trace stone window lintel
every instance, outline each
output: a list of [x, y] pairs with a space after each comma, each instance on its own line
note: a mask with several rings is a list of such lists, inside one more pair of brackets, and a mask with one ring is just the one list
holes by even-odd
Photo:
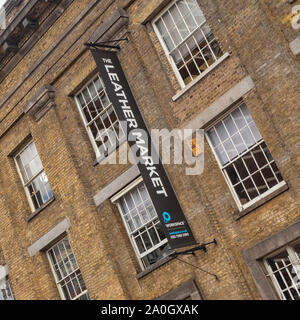
[[46, 84], [28, 101], [24, 107], [24, 113], [32, 116], [36, 122], [40, 120], [51, 108], [56, 106], [55, 101], [55, 88], [48, 84]]

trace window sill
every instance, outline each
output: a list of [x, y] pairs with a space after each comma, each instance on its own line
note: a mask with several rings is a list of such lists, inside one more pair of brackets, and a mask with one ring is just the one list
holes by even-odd
[[45, 203], [38, 209], [32, 213], [28, 216], [27, 221], [28, 223], [38, 215], [55, 200], [55, 199], [54, 195], [52, 198]]
[[231, 53], [227, 52], [213, 64], [208, 68], [200, 75], [191, 82], [186, 86], [180, 90], [177, 94], [172, 97], [172, 100], [175, 101], [177, 100], [189, 90], [202, 79], [209, 73], [213, 70], [226, 59], [231, 55], [229, 54]]
[[261, 199], [257, 201], [248, 207], [239, 212], [235, 212], [235, 220], [238, 220], [256, 209], [264, 204], [269, 201], [281, 194], [289, 189], [289, 188], [288, 184], [284, 182], [284, 184], [278, 188], [276, 189], [271, 193], [267, 195]]
[[[149, 267], [145, 270], [144, 270], [136, 275], [137, 280], [139, 280], [149, 274], [155, 270], [159, 268], [163, 265], [176, 258], [169, 255], [161, 259], [157, 262]], [[171, 251], [170, 253], [172, 253]]]

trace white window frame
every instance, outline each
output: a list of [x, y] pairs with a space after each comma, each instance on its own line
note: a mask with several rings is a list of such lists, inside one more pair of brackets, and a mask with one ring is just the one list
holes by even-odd
[[[111, 106], [115, 112], [115, 108], [110, 100], [110, 99], [107, 93], [107, 90], [102, 79], [100, 74], [98, 73], [92, 77], [92, 79], [87, 82], [83, 85], [82, 85], [80, 90], [78, 90], [74, 97], [75, 102], [81, 118], [82, 120], [93, 148], [97, 159], [100, 160], [104, 159], [106, 155], [100, 153], [99, 149], [97, 145], [93, 136], [93, 134], [90, 128], [90, 124], [96, 120], [96, 118], [101, 118], [102, 113], [100, 114], [89, 122], [87, 122], [86, 118], [78, 100], [77, 96], [84, 91], [85, 87], [89, 91], [88, 87], [98, 76], [99, 78], [109, 102], [108, 106], [102, 112], [108, 110]], [[124, 134], [124, 136], [121, 140], [117, 141], [117, 145], [116, 145], [114, 150], [116, 150], [121, 144], [127, 140], [126, 136]], [[120, 121], [117, 114], [116, 115], [119, 121]], [[124, 130], [120, 126], [120, 130]]]
[[[4, 289], [5, 293], [5, 295], [9, 298], [7, 299], [0, 299], [0, 301], [8, 301], [15, 300], [12, 288], [10, 282], [9, 278], [8, 269], [6, 265], [0, 265], [0, 290], [3, 291]], [[3, 296], [4, 298], [3, 292], [0, 292], [1, 296]]]
[[[209, 136], [208, 134], [208, 130], [215, 126], [219, 122], [224, 119], [231, 113], [242, 105], [245, 104], [247, 108], [248, 108], [244, 101], [241, 102], [221, 116], [221, 117], [214, 121], [209, 127], [205, 128], [205, 136], [217, 162], [219, 167], [232, 195], [237, 206], [240, 212], [250, 207], [254, 204], [262, 199], [266, 198], [266, 197], [282, 187], [286, 185], [286, 183], [284, 180], [280, 182], [262, 194], [260, 194], [255, 198], [249, 201], [245, 205], [241, 204], [240, 200], [226, 172], [225, 168], [232, 163], [233, 163], [239, 158], [246, 154], [255, 148], [259, 145], [264, 141], [263, 137], [247, 150], [240, 154], [235, 158], [227, 163], [225, 167], [221, 163], [218, 156], [215, 151]], [[242, 136], [241, 136], [245, 145], [247, 145]]]
[[36, 209], [31, 198], [28, 188], [28, 184], [29, 186], [33, 181], [35, 179], [42, 173], [44, 172], [48, 180], [48, 177], [45, 172], [44, 166], [43, 165], [41, 161], [42, 167], [42, 169], [36, 174], [27, 182], [25, 184], [25, 182], [18, 164], [17, 159], [20, 154], [27, 148], [28, 148], [31, 143], [36, 143], [32, 140], [30, 140], [14, 157], [14, 161], [24, 189], [25, 191], [26, 196], [30, 206], [31, 211], [34, 212], [38, 210], [49, 201], [54, 198], [53, 192], [51, 188], [49, 180], [48, 181], [52, 193], [52, 197], [48, 198], [50, 199], [42, 205], [41, 205]]
[[[81, 274], [81, 272], [80, 268], [76, 259], [75, 254], [72, 247], [70, 242], [67, 236], [61, 238], [48, 249], [47, 249], [46, 253], [50, 266], [52, 272], [56, 283], [57, 289], [58, 287], [59, 294], [62, 300], [66, 300], [66, 298], [61, 287], [60, 282], [61, 282], [71, 275], [78, 271], [79, 270]], [[60, 280], [57, 277], [56, 273], [52, 264], [51, 258], [49, 252], [51, 250], [56, 246], [58, 245], [58, 243], [65, 239], [66, 237], [68, 241], [72, 251], [75, 261], [77, 265], [77, 269], [73, 271], [65, 277]], [[77, 299], [85, 294], [88, 294], [88, 290], [86, 289], [74, 298], [71, 300], [77, 300]]]
[[[205, 20], [192, 31], [189, 35], [170, 51], [167, 47], [156, 25], [156, 23], [178, 0], [172, 0], [169, 5], [168, 5], [153, 19], [152, 24], [154, 30], [156, 35], [157, 36], [162, 47], [172, 68], [181, 87], [181, 89], [189, 88], [197, 82], [213, 69], [226, 58], [228, 57], [228, 53], [223, 53], [223, 55], [219, 58], [216, 57], [213, 51], [210, 47], [210, 44], [207, 44], [216, 60], [212, 65], [208, 66], [206, 70], [201, 73], [190, 82], [187, 84], [185, 84], [179, 71], [171, 56], [172, 52], [174, 52], [192, 36], [207, 23], [207, 21], [204, 15]], [[177, 26], [174, 21], [174, 23], [178, 31]], [[165, 29], [169, 32], [167, 28]], [[218, 40], [215, 38], [216, 42]]]
[[[299, 244], [299, 240], [291, 244], [287, 245], [284, 247], [275, 251], [268, 255], [263, 259], [263, 264], [267, 273], [266, 276], [272, 283], [276, 292], [282, 301], [283, 300], [287, 300], [284, 295], [274, 275], [275, 272], [272, 269], [267, 261], [267, 259], [281, 253], [285, 251], [287, 252], [291, 262], [292, 267], [298, 266], [299, 269], [300, 267], [300, 256], [298, 257], [292, 246], [298, 244]], [[283, 282], [286, 284], [286, 288], [289, 292], [289, 290], [284, 278], [282, 277]], [[286, 269], [285, 267], [277, 270], [277, 271]], [[299, 272], [298, 277], [300, 277], [300, 273]], [[293, 279], [292, 282], [294, 283]]]
[[[167, 237], [158, 244], [147, 250], [143, 253], [139, 253], [139, 250], [133, 238], [133, 234], [137, 232], [140, 229], [148, 225], [152, 222], [156, 220], [159, 220], [158, 216], [150, 220], [145, 224], [144, 224], [139, 228], [132, 232], [129, 229], [123, 215], [122, 209], [118, 200], [140, 183], [143, 182], [143, 178], [139, 177], [111, 198], [111, 202], [116, 205], [117, 205], [119, 212], [122, 218], [123, 223], [125, 227], [129, 238], [131, 243], [134, 250], [140, 266], [142, 270], [146, 270], [143, 264], [142, 259], [143, 258], [168, 242]], [[152, 204], [153, 205], [150, 195], [149, 196], [149, 198]], [[146, 189], [148, 194], [149, 194], [147, 189], [146, 187]], [[155, 210], [154, 206], [153, 206], [154, 210]]]
[[[5, 290], [5, 294], [10, 298], [7, 299], [3, 299], [2, 301], [10, 301], [15, 300], [12, 289], [10, 282], [8, 277], [6, 277], [4, 284], [4, 289], [1, 289], [1, 282], [0, 285], [0, 290]], [[3, 295], [3, 293], [0, 294]], [[1, 301], [1, 298], [0, 300]]]

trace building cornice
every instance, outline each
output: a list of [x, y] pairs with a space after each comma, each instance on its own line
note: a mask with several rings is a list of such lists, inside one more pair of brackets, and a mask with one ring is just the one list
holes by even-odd
[[[0, 84], [5, 78], [22, 59], [53, 24], [62, 14], [67, 7], [74, 1], [72, 0], [55, 0], [51, 1], [47, 0], [31, 0], [22, 7], [11, 20], [4, 31], [0, 35]], [[15, 7], [11, 4], [9, 8], [11, 10]]]

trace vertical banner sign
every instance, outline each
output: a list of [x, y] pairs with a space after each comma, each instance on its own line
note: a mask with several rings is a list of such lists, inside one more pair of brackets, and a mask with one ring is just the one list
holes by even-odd
[[172, 187], [166, 172], [152, 143], [151, 138], [144, 121], [128, 83], [117, 56], [116, 52], [95, 49], [91, 49], [94, 58], [107, 91], [109, 97], [114, 107], [119, 120], [127, 124], [127, 140], [130, 147], [138, 161], [137, 164], [164, 230], [170, 245], [173, 249], [192, 245], [196, 244], [196, 242]]

